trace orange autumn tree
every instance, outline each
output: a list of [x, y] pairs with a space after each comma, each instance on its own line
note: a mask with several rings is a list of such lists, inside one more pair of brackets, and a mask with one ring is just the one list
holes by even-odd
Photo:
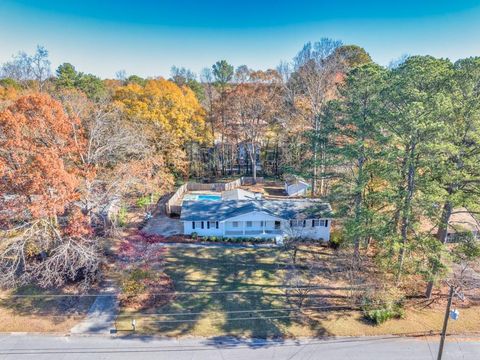
[[0, 245], [0, 285], [9, 286], [35, 281], [44, 286], [60, 285], [68, 279], [76, 278], [81, 268], [85, 275], [94, 273], [98, 264], [88, 222], [80, 212], [74, 210], [73, 204], [78, 198], [75, 164], [84, 144], [78, 137], [80, 124], [78, 118], [66, 116], [60, 103], [45, 94], [34, 94], [19, 98], [10, 106], [0, 112], [0, 199], [0, 218], [2, 235]]

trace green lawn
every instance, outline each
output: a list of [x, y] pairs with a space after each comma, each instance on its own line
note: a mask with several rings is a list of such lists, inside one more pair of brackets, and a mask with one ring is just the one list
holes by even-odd
[[[443, 309], [407, 310], [405, 319], [392, 320], [380, 326], [374, 326], [364, 321], [359, 311], [327, 311], [315, 309], [304, 309], [301, 315], [288, 301], [282, 286], [287, 254], [279, 249], [180, 248], [170, 248], [166, 256], [166, 271], [173, 280], [177, 294], [169, 304], [160, 308], [135, 311], [124, 309], [120, 314], [117, 324], [119, 330], [130, 330], [132, 317], [136, 319], [137, 332], [170, 336], [220, 336], [227, 335], [260, 337], [345, 336], [402, 334], [434, 330], [440, 330], [443, 317]], [[320, 266], [326, 267], [316, 282], [325, 289], [311, 292], [306, 307], [323, 306], [349, 303], [349, 294], [345, 288], [345, 273], [335, 265], [337, 258], [333, 250], [320, 247], [307, 249], [320, 256]], [[480, 315], [479, 308], [461, 309], [462, 321], [452, 322], [450, 330], [457, 333], [479, 331]], [[306, 252], [300, 252], [299, 257], [307, 256]]]
[[[166, 257], [166, 271], [173, 280], [177, 294], [171, 303], [158, 309], [147, 309], [158, 314], [168, 314], [175, 313], [180, 315], [137, 317], [137, 329], [144, 332], [159, 332], [165, 335], [185, 335], [208, 336], [223, 334], [267, 337], [288, 335], [295, 335], [289, 330], [299, 327], [306, 327], [305, 319], [299, 319], [297, 309], [288, 302], [282, 284], [288, 256], [284, 251], [268, 248], [255, 249], [203, 248], [170, 248]], [[324, 334], [324, 330], [316, 320], [308, 323], [309, 332], [318, 335]], [[126, 310], [120, 315], [119, 328], [128, 328], [131, 318], [125, 316], [131, 313]], [[325, 257], [331, 257], [331, 253], [325, 253]], [[321, 304], [325, 305], [325, 298]], [[323, 247], [318, 251], [324, 251]]]

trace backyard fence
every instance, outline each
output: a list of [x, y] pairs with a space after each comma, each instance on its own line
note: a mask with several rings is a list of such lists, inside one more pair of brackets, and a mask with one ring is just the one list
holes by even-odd
[[[184, 195], [189, 191], [210, 191], [219, 192], [233, 190], [243, 185], [252, 185], [254, 182], [252, 177], [241, 177], [241, 178], [234, 180], [230, 182], [220, 183], [206, 183], [208, 184], [200, 183], [188, 182], [179, 187], [169, 200], [165, 204], [165, 211], [167, 215], [180, 215], [181, 209], [181, 202]], [[256, 180], [256, 183], [264, 183], [264, 178], [259, 176]]]
[[[241, 185], [253, 185], [254, 183], [254, 178], [252, 177], [243, 177], [239, 180], [241, 180]], [[264, 178], [262, 177], [257, 177], [256, 179], [256, 183], [259, 184], [263, 184], [264, 182]]]
[[184, 195], [188, 190], [188, 183], [186, 183], [179, 187], [175, 193], [172, 196], [165, 204], [165, 211], [167, 215], [176, 214], [180, 215], [181, 207], [181, 200]]

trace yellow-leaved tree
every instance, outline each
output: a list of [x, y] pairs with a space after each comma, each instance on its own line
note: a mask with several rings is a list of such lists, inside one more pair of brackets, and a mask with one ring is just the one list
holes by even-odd
[[193, 91], [185, 86], [180, 87], [171, 81], [160, 78], [146, 81], [144, 86], [134, 83], [117, 88], [115, 98], [128, 118], [133, 121], [140, 122], [144, 125], [144, 131], [148, 134], [152, 144], [159, 153], [163, 154], [167, 165], [174, 173], [185, 174], [188, 166], [185, 153], [186, 146], [193, 142], [203, 143], [211, 138], [205, 122], [205, 112]]

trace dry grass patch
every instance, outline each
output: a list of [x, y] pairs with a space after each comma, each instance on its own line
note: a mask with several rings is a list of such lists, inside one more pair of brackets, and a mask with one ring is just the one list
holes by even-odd
[[[0, 293], [0, 332], [67, 332], [75, 325], [83, 320], [95, 298], [88, 296], [74, 296], [79, 291], [73, 286], [67, 286], [60, 290], [48, 290], [42, 289], [32, 286], [26, 286], [13, 291], [5, 291]], [[21, 295], [17, 297], [11, 295]]]

